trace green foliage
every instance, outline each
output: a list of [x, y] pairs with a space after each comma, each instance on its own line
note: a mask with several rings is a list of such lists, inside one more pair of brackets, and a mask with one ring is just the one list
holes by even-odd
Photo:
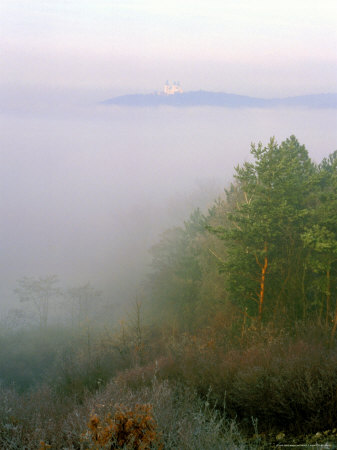
[[[254, 161], [236, 168], [236, 189], [227, 192], [231, 210], [228, 215], [229, 224], [225, 227], [211, 228], [225, 243], [228, 256], [220, 269], [225, 273], [228, 292], [231, 300], [247, 310], [252, 317], [260, 316], [266, 321], [279, 319], [281, 315], [290, 319], [306, 318], [309, 309], [312, 313], [316, 303], [310, 284], [305, 281], [309, 267], [313, 268], [321, 263], [331, 265], [332, 259], [327, 259], [327, 251], [334, 253], [335, 243], [335, 236], [326, 229], [321, 228], [319, 237], [316, 213], [318, 206], [320, 193], [318, 179], [318, 169], [311, 161], [305, 148], [293, 136], [278, 146], [273, 138], [267, 147], [252, 145], [252, 154]], [[329, 181], [320, 170], [320, 183], [331, 189]], [[316, 253], [307, 251], [313, 244], [315, 239]], [[336, 197], [336, 192], [330, 191], [330, 197]], [[325, 248], [324, 258], [318, 253]], [[330, 169], [330, 179], [334, 176], [334, 171]], [[326, 160], [324, 167], [331, 167]]]
[[204, 217], [197, 209], [183, 227], [172, 229], [163, 234], [161, 241], [153, 247], [153, 269], [148, 285], [149, 296], [153, 314], [156, 318], [189, 331], [222, 311], [228, 310], [230, 304], [238, 308], [248, 325], [257, 320], [265, 323], [271, 321], [280, 325], [297, 320], [311, 320], [314, 316], [319, 322], [325, 314], [326, 326], [330, 325], [335, 309], [335, 323], [337, 328], [336, 288], [337, 280], [337, 152], [324, 159], [320, 165], [316, 165], [310, 160], [307, 150], [293, 136], [278, 145], [273, 137], [267, 146], [253, 144], [251, 150], [252, 160], [235, 169], [235, 182], [226, 192], [226, 201], [218, 200]]
[[335, 152], [319, 164], [313, 182], [313, 189], [315, 193], [314, 204], [310, 211], [310, 221], [302, 236], [303, 242], [308, 254], [306, 263], [311, 275], [310, 279], [307, 283], [311, 289], [312, 303], [316, 305], [320, 312], [319, 316], [320, 320], [325, 309], [325, 322], [327, 326], [331, 321], [333, 317], [332, 310], [332, 303], [335, 303], [335, 312], [334, 317], [335, 327], [337, 324], [337, 312], [336, 295], [337, 273], [337, 152]]
[[[205, 223], [205, 218], [198, 209], [191, 216], [189, 221], [185, 222], [184, 228], [176, 228], [168, 230], [163, 234], [160, 242], [152, 247], [151, 251], [153, 258], [153, 272], [150, 278], [149, 283], [150, 295], [153, 300], [153, 309], [158, 320], [164, 319], [170, 321], [179, 325], [183, 323], [188, 325], [193, 317], [195, 305], [198, 297], [198, 290], [201, 278], [201, 271], [199, 262], [197, 257], [199, 250], [197, 240], [199, 235], [204, 233]], [[159, 298], [160, 302], [156, 303]]]

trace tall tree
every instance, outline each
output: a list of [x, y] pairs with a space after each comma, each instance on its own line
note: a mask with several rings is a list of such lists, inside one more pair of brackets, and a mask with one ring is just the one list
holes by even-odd
[[251, 151], [254, 161], [237, 167], [235, 177], [237, 185], [235, 190], [228, 191], [228, 201], [233, 205], [228, 217], [229, 226], [211, 229], [222, 239], [226, 241], [227, 257], [221, 269], [226, 273], [228, 290], [232, 300], [239, 303], [261, 322], [264, 316], [280, 316], [281, 312], [294, 315], [299, 307], [298, 302], [298, 286], [301, 275], [302, 268], [298, 263], [303, 247], [301, 236], [306, 222], [308, 193], [310, 192], [310, 181], [315, 169], [304, 146], [300, 145], [295, 137], [291, 136], [279, 146], [273, 138], [265, 148], [260, 142], [257, 146], [252, 145]]
[[199, 251], [196, 238], [199, 234], [205, 232], [205, 219], [200, 210], [196, 210], [185, 223], [183, 227], [177, 227], [166, 231], [159, 242], [151, 248], [152, 258], [152, 272], [150, 275], [148, 285], [150, 298], [151, 298], [152, 309], [158, 320], [162, 319], [173, 322], [186, 328], [190, 327], [193, 322], [193, 318], [197, 301], [201, 276], [201, 270], [197, 255]]
[[[308, 267], [311, 272], [311, 277], [310, 277], [313, 295], [313, 301], [314, 305], [318, 306], [320, 312], [319, 316], [321, 320], [323, 311], [325, 308], [325, 323], [327, 327], [332, 319], [333, 304], [336, 300], [337, 252], [337, 150], [327, 158], [323, 159], [322, 163], [318, 166], [318, 170], [315, 176], [315, 189], [316, 195], [314, 207], [311, 211], [311, 215], [310, 222], [302, 236], [304, 244], [309, 251], [308, 263]], [[335, 322], [337, 321], [337, 317], [335, 313]]]

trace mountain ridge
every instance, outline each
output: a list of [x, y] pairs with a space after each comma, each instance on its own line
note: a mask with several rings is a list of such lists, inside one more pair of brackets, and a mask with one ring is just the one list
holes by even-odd
[[143, 94], [133, 94], [118, 96], [101, 102], [101, 104], [108, 105], [148, 107], [152, 107], [165, 105], [176, 107], [208, 106], [236, 108], [249, 107], [253, 108], [288, 107], [327, 108], [337, 108], [337, 93], [313, 94], [280, 98], [262, 98], [222, 92], [217, 92], [198, 90], [200, 91], [192, 91], [170, 95], [166, 95], [161, 93]]

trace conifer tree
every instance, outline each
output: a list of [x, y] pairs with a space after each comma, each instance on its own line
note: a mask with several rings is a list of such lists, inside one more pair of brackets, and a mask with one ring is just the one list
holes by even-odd
[[[224, 241], [227, 249], [227, 259], [221, 268], [226, 274], [228, 290], [232, 301], [239, 303], [261, 322], [264, 316], [277, 317], [285, 313], [294, 316], [300, 307], [298, 291], [302, 268], [299, 262], [303, 249], [301, 234], [304, 229], [308, 212], [307, 200], [310, 189], [310, 181], [315, 169], [304, 146], [300, 145], [293, 135], [279, 146], [273, 138], [265, 148], [261, 143], [252, 146], [251, 152], [254, 160], [236, 168], [235, 177], [238, 189], [228, 192], [228, 201], [234, 206], [228, 215], [229, 227], [212, 229]], [[236, 204], [233, 200], [233, 192], [237, 200]]]

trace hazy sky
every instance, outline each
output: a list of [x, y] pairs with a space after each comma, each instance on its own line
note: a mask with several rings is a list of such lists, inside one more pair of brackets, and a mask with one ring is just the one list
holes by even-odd
[[0, 0], [0, 47], [1, 63], [0, 84], [7, 87], [20, 85], [31, 88], [74, 88], [105, 89], [115, 93], [160, 90], [165, 80], [180, 80], [185, 90], [206, 89], [266, 96], [337, 91], [337, 2], [333, 0], [208, 0], [172, 0], [164, 2], [151, 0]]

